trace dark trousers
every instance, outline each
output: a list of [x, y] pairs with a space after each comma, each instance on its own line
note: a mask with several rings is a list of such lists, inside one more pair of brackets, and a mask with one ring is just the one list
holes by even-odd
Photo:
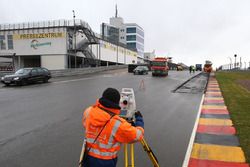
[[88, 155], [84, 161], [83, 163], [83, 167], [116, 167], [117, 159], [118, 158], [107, 160], [101, 159], [93, 157]]

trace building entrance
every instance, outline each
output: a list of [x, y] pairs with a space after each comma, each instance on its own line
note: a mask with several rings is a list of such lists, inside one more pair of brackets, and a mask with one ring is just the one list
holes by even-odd
[[23, 67], [41, 67], [41, 56], [24, 56], [22, 57], [23, 63]]

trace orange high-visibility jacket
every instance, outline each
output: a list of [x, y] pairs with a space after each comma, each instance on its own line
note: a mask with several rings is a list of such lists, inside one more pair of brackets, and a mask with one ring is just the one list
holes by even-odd
[[[121, 110], [117, 109], [113, 109], [107, 108], [102, 105], [98, 101], [95, 105], [88, 108], [84, 111], [82, 122], [85, 129], [85, 136], [87, 140], [87, 149], [91, 148], [88, 155], [98, 158], [103, 159], [107, 159], [105, 160], [116, 158], [117, 154], [120, 149], [121, 143], [130, 143], [138, 141], [142, 139], [144, 134], [144, 129], [141, 127], [134, 127], [124, 119], [118, 116]], [[108, 122], [98, 138], [94, 144], [94, 141], [104, 125], [110, 118], [112, 119]], [[116, 115], [111, 118], [110, 114], [100, 108], [108, 110]]]

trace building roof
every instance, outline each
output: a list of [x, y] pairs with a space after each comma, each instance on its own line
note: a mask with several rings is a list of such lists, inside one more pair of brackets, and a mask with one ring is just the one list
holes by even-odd
[[73, 19], [71, 20], [52, 20], [42, 21], [32, 22], [14, 23], [4, 24], [0, 24], [0, 30], [13, 30], [26, 29], [41, 28], [45, 28], [62, 27], [70, 27], [79, 26], [83, 26], [89, 29], [91, 29], [87, 22], [83, 21], [84, 20], [76, 19], [75, 21], [75, 25]]
[[135, 23], [126, 23], [124, 24], [128, 27], [129, 26], [133, 27], [132, 26], [140, 27], [139, 28], [144, 31], [142, 27]]

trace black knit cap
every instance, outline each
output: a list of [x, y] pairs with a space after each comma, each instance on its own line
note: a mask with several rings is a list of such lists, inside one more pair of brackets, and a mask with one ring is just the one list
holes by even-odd
[[104, 91], [101, 98], [99, 100], [101, 103], [102, 104], [107, 107], [112, 108], [116, 108], [120, 109], [119, 104], [120, 99], [120, 95], [119, 91], [113, 88], [108, 88], [105, 90]]

